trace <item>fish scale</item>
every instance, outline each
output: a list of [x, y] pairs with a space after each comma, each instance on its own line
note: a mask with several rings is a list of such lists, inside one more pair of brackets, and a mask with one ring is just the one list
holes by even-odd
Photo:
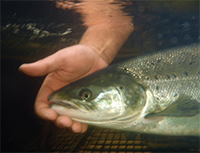
[[[137, 57], [136, 59], [121, 64], [118, 68], [123, 71], [125, 67], [129, 72], [130, 74], [137, 75], [136, 79], [141, 82], [148, 86], [157, 98], [162, 99], [166, 99], [172, 102], [182, 93], [186, 94], [190, 96], [194, 97], [194, 99], [200, 99], [200, 73], [199, 75], [200, 69], [200, 49], [198, 44], [193, 44], [186, 47], [180, 47], [162, 51], [148, 56], [141, 57]], [[153, 66], [148, 66], [148, 63], [153, 63]], [[184, 74], [187, 72], [187, 75]]]

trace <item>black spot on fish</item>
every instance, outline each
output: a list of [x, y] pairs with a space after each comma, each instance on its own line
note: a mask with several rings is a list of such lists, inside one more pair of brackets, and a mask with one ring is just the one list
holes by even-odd
[[188, 76], [188, 73], [186, 72], [183, 73], [187, 76]]
[[149, 77], [147, 77], [146, 80], [149, 80]]
[[159, 77], [155, 76], [155, 79], [158, 80], [158, 78]]
[[155, 99], [160, 100], [160, 98], [158, 97]]
[[192, 65], [194, 63], [190, 62], [189, 65]]
[[176, 97], [178, 95], [176, 94], [173, 96]]
[[123, 89], [122, 85], [121, 87], [120, 85], [120, 89]]
[[173, 77], [176, 78], [176, 75], [172, 74]]
[[157, 60], [157, 63], [160, 63], [161, 61], [161, 59]]
[[158, 88], [160, 87], [156, 86], [156, 90], [160, 89]]
[[166, 75], [167, 79], [170, 79], [170, 76]]

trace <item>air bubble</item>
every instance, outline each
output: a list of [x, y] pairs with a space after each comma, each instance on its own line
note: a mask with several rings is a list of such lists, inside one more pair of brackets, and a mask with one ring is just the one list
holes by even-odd
[[160, 33], [156, 36], [160, 39], [163, 38], [163, 34], [161, 33]]
[[176, 37], [172, 37], [171, 39], [171, 43], [176, 44], [178, 42], [178, 38]]
[[190, 23], [186, 21], [186, 22], [183, 23], [184, 28], [188, 28], [190, 25]]

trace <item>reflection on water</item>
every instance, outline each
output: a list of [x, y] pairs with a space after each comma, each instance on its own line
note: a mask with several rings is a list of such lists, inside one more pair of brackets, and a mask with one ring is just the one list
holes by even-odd
[[[1, 24], [2, 38], [2, 47], [6, 49], [2, 49], [2, 56], [17, 57], [29, 57], [37, 59], [48, 55], [62, 48], [73, 45], [78, 43], [85, 29], [84, 25], [80, 22], [81, 17], [70, 10], [66, 10], [56, 9], [53, 2], [3, 2], [4, 8], [2, 8], [2, 20]], [[193, 1], [191, 2], [169, 2], [147, 1], [148, 2], [140, 1], [134, 1], [129, 5], [123, 5], [124, 12], [133, 18], [134, 25], [135, 29], [122, 49], [118, 57], [122, 57], [124, 58], [155, 51], [167, 48], [191, 43], [199, 41], [199, 25], [198, 2]], [[91, 18], [91, 23], [97, 20]], [[35, 12], [35, 8], [37, 8], [37, 13]], [[20, 8], [15, 7], [17, 4]], [[27, 14], [31, 14], [28, 17]], [[84, 24], [90, 24], [89, 22]], [[45, 12], [42, 10], [45, 9]]]
[[[2, 79], [4, 80], [2, 86], [2, 106], [3, 110], [2, 115], [2, 138], [3, 144], [2, 149], [5, 151], [29, 151], [32, 144], [35, 145], [34, 141], [40, 141], [39, 137], [41, 137], [40, 130], [40, 125], [34, 115], [33, 108], [34, 98], [43, 78], [28, 78], [19, 74], [17, 70], [18, 66], [24, 62], [31, 62], [53, 53], [62, 48], [73, 45], [78, 43], [86, 28], [81, 20], [81, 16], [71, 10], [56, 9], [54, 2], [28, 2], [23, 1], [19, 2], [2, 2], [1, 32], [2, 36], [1, 42], [2, 48]], [[175, 2], [167, 1], [132, 1], [127, 5], [123, 5], [123, 10], [129, 17], [133, 16], [134, 30], [129, 38], [114, 61], [115, 62], [135, 56], [152, 52], [167, 48], [193, 43], [199, 41], [199, 5], [198, 1], [179, 1]], [[147, 136], [142, 137], [139, 135], [130, 137], [127, 139], [136, 139], [131, 143], [141, 140], [145, 142], [145, 146], [149, 145], [150, 149], [146, 151], [158, 151], [158, 144], [164, 150], [175, 142], [179, 147], [179, 151], [199, 151], [197, 138], [194, 139], [189, 137], [183, 142], [181, 138], [173, 139], [166, 137], [169, 141], [160, 144], [161, 141], [159, 137], [153, 141]], [[53, 140], [55, 141], [59, 138], [63, 140], [62, 143], [69, 142], [66, 137], [62, 137], [58, 135], [52, 138], [51, 134], [51, 144], [53, 147]], [[83, 138], [87, 138], [84, 147], [87, 143], [95, 146], [97, 143], [92, 142], [91, 134], [87, 133], [86, 137], [82, 136]], [[94, 142], [99, 135], [104, 134], [98, 131], [94, 137]], [[103, 142], [102, 147], [110, 145]], [[196, 145], [186, 146], [192, 142]], [[140, 152], [142, 148], [134, 149]], [[122, 134], [124, 139], [127, 135]], [[68, 130], [66, 133], [72, 134]], [[113, 135], [119, 133], [115, 131]], [[155, 141], [160, 140], [159, 144]], [[53, 133], [55, 130], [49, 130]], [[26, 143], [28, 147], [24, 148]], [[11, 144], [14, 149], [10, 148]], [[184, 144], [184, 147], [179, 144]], [[113, 146], [117, 144], [112, 143]], [[124, 144], [121, 145], [123, 149]], [[109, 149], [113, 151], [112, 147]], [[54, 149], [48, 151], [54, 151]]]

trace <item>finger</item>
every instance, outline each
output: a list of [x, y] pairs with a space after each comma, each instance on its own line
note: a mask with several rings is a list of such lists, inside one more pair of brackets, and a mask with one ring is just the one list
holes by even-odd
[[78, 133], [80, 133], [82, 129], [82, 126], [80, 122], [74, 121], [73, 122], [73, 123], [71, 127], [73, 131], [73, 132]]
[[50, 108], [44, 108], [40, 109], [40, 111], [37, 111], [36, 114], [37, 115], [41, 118], [45, 120], [52, 120], [50, 121], [56, 120], [56, 119], [58, 115], [55, 110], [54, 110]]
[[50, 75], [48, 75], [45, 79], [37, 95], [37, 96], [34, 107], [35, 109], [35, 113], [40, 117], [44, 119], [51, 120], [55, 120], [58, 116], [58, 115], [54, 109], [49, 108], [50, 102], [48, 100], [49, 95], [54, 92], [54, 91], [59, 89], [59, 88], [63, 86], [63, 83], [56, 79], [53, 80], [55, 81], [50, 81], [52, 80]]
[[67, 128], [71, 127], [73, 122], [72, 121], [70, 117], [66, 116], [57, 116], [59, 117], [55, 120], [54, 124], [55, 122], [55, 125], [61, 128], [64, 128], [69, 127]]
[[63, 60], [62, 62], [62, 57], [60, 57], [60, 54], [56, 53], [43, 59], [33, 63], [28, 64], [24, 64], [19, 67], [19, 70], [23, 72], [28, 75], [35, 76], [41, 76], [46, 75], [46, 74], [58, 69], [62, 64]]
[[38, 93], [34, 106], [35, 111], [36, 115], [45, 120], [55, 120], [58, 116], [57, 112], [54, 110], [50, 108], [49, 107], [50, 102], [49, 104], [48, 100], [49, 99], [47, 99], [49, 95], [52, 91], [52, 89], [48, 88], [46, 88], [46, 92], [43, 91], [45, 90], [40, 90], [44, 88], [42, 86]]
[[82, 128], [81, 133], [83, 133], [87, 131], [88, 127], [88, 125], [86, 124], [82, 124]]

